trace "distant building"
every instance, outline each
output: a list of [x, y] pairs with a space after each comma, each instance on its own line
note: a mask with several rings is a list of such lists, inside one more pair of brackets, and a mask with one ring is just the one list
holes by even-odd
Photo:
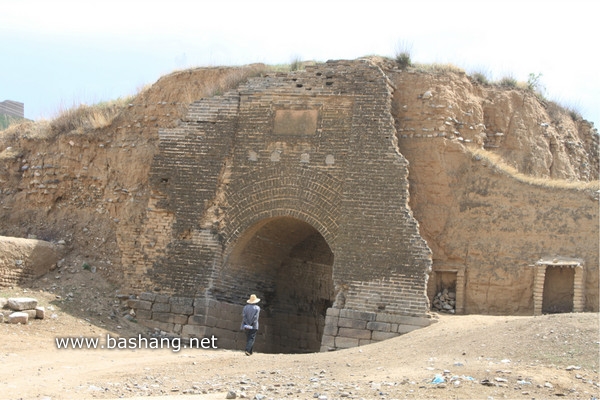
[[24, 103], [14, 101], [10, 100], [7, 100], [0, 102], [0, 114], [6, 115], [8, 116], [20, 118], [24, 118]]

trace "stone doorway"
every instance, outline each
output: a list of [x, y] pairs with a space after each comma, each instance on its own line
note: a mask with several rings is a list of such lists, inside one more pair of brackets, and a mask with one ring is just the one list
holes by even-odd
[[230, 271], [229, 275], [230, 285], [236, 288], [241, 298], [253, 292], [262, 298], [259, 336], [256, 343], [258, 351], [273, 353], [299, 353], [320, 351], [321, 341], [325, 324], [326, 311], [333, 304], [334, 292], [332, 273], [334, 256], [332, 251], [322, 235], [311, 225], [298, 219], [289, 217], [276, 217], [262, 220], [247, 230], [240, 238], [228, 259], [224, 268]]
[[583, 287], [584, 283], [584, 270], [582, 260], [574, 259], [559, 259], [555, 258], [551, 260], [541, 260], [536, 263], [536, 270], [533, 294], [534, 298], [534, 315], [553, 313], [582, 312], [584, 305]]
[[568, 313], [573, 311], [574, 268], [566, 268], [559, 266], [548, 266], [546, 269], [542, 305], [542, 314], [557, 313]]
[[434, 265], [433, 270], [428, 283], [428, 294], [432, 310], [457, 314], [464, 314], [465, 280], [465, 266], [448, 266], [450, 265], [438, 266]]

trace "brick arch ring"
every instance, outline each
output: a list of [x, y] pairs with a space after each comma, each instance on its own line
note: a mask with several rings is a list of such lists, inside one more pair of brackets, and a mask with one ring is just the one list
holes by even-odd
[[244, 175], [238, 180], [241, 184], [232, 183], [226, 192], [229, 206], [224, 219], [225, 227], [222, 233], [224, 239], [224, 246], [226, 255], [230, 253], [240, 238], [247, 230], [256, 225], [259, 221], [276, 217], [292, 217], [310, 224], [322, 235], [330, 247], [334, 247], [341, 212], [342, 182], [328, 174], [300, 167], [267, 167]]

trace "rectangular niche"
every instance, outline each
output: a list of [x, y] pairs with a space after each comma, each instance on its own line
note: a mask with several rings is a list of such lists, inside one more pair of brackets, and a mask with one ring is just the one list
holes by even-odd
[[[432, 305], [432, 310], [460, 314], [464, 314], [464, 298], [465, 292], [464, 288], [465, 282], [465, 270], [464, 266], [459, 266], [455, 268], [450, 267], [434, 268], [430, 283], [430, 289], [435, 289], [432, 293], [430, 290], [430, 301]], [[439, 308], [445, 306], [453, 306], [453, 309], [447, 309], [443, 310]]]
[[555, 259], [549, 260], [541, 260], [536, 263], [535, 267], [536, 269], [533, 294], [534, 300], [534, 315], [553, 313], [582, 312], [584, 308], [584, 298], [583, 294], [584, 278], [583, 260], [561, 259]]
[[276, 110], [274, 120], [274, 124], [273, 133], [280, 135], [315, 135], [316, 133], [318, 117], [318, 110]]

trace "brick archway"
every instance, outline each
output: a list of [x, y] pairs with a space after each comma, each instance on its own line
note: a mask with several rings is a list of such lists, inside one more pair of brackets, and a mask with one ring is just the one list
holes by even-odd
[[262, 299], [261, 303], [262, 311], [260, 322], [261, 326], [256, 345], [258, 350], [263, 352], [286, 353], [315, 352], [320, 350], [327, 309], [332, 306], [334, 300], [333, 269], [334, 254], [321, 234], [309, 224], [296, 218], [287, 216], [263, 219], [244, 231], [217, 273], [211, 293], [212, 297], [221, 302], [241, 303], [250, 293], [254, 293]]
[[[149, 179], [152, 193], [142, 249], [131, 258], [135, 267], [128, 277], [135, 280], [141, 271], [145, 280], [135, 284], [142, 288], [157, 287], [176, 307], [157, 306], [144, 316], [153, 324], [186, 337], [216, 334], [223, 348], [240, 348], [239, 317], [248, 291], [270, 290], [266, 285], [246, 283], [259, 268], [252, 255], [253, 241], [265, 236], [285, 247], [286, 240], [304, 249], [302, 236], [292, 236], [292, 230], [309, 232], [317, 248], [326, 246], [335, 258], [325, 264], [331, 271], [322, 274], [335, 289], [335, 299], [326, 312], [320, 351], [350, 347], [385, 339], [430, 324], [426, 288], [432, 252], [420, 234], [418, 225], [408, 205], [407, 161], [399, 152], [391, 109], [393, 85], [378, 66], [367, 60], [330, 62], [287, 74], [276, 74], [254, 79], [222, 95], [193, 102], [179, 127], [159, 131], [159, 152], [154, 158]], [[293, 251], [274, 248], [266, 257], [271, 270], [286, 263]], [[322, 314], [322, 308], [331, 302], [330, 289], [327, 293], [298, 303]], [[315, 350], [315, 346], [293, 345], [293, 351]], [[312, 250], [298, 259], [312, 260], [307, 254], [326, 254], [324, 250]], [[165, 240], [156, 240], [157, 232], [167, 232]], [[304, 296], [309, 285], [305, 283], [299, 293]], [[279, 288], [295, 283], [280, 281]], [[278, 329], [276, 324], [270, 324], [269, 330]]]

